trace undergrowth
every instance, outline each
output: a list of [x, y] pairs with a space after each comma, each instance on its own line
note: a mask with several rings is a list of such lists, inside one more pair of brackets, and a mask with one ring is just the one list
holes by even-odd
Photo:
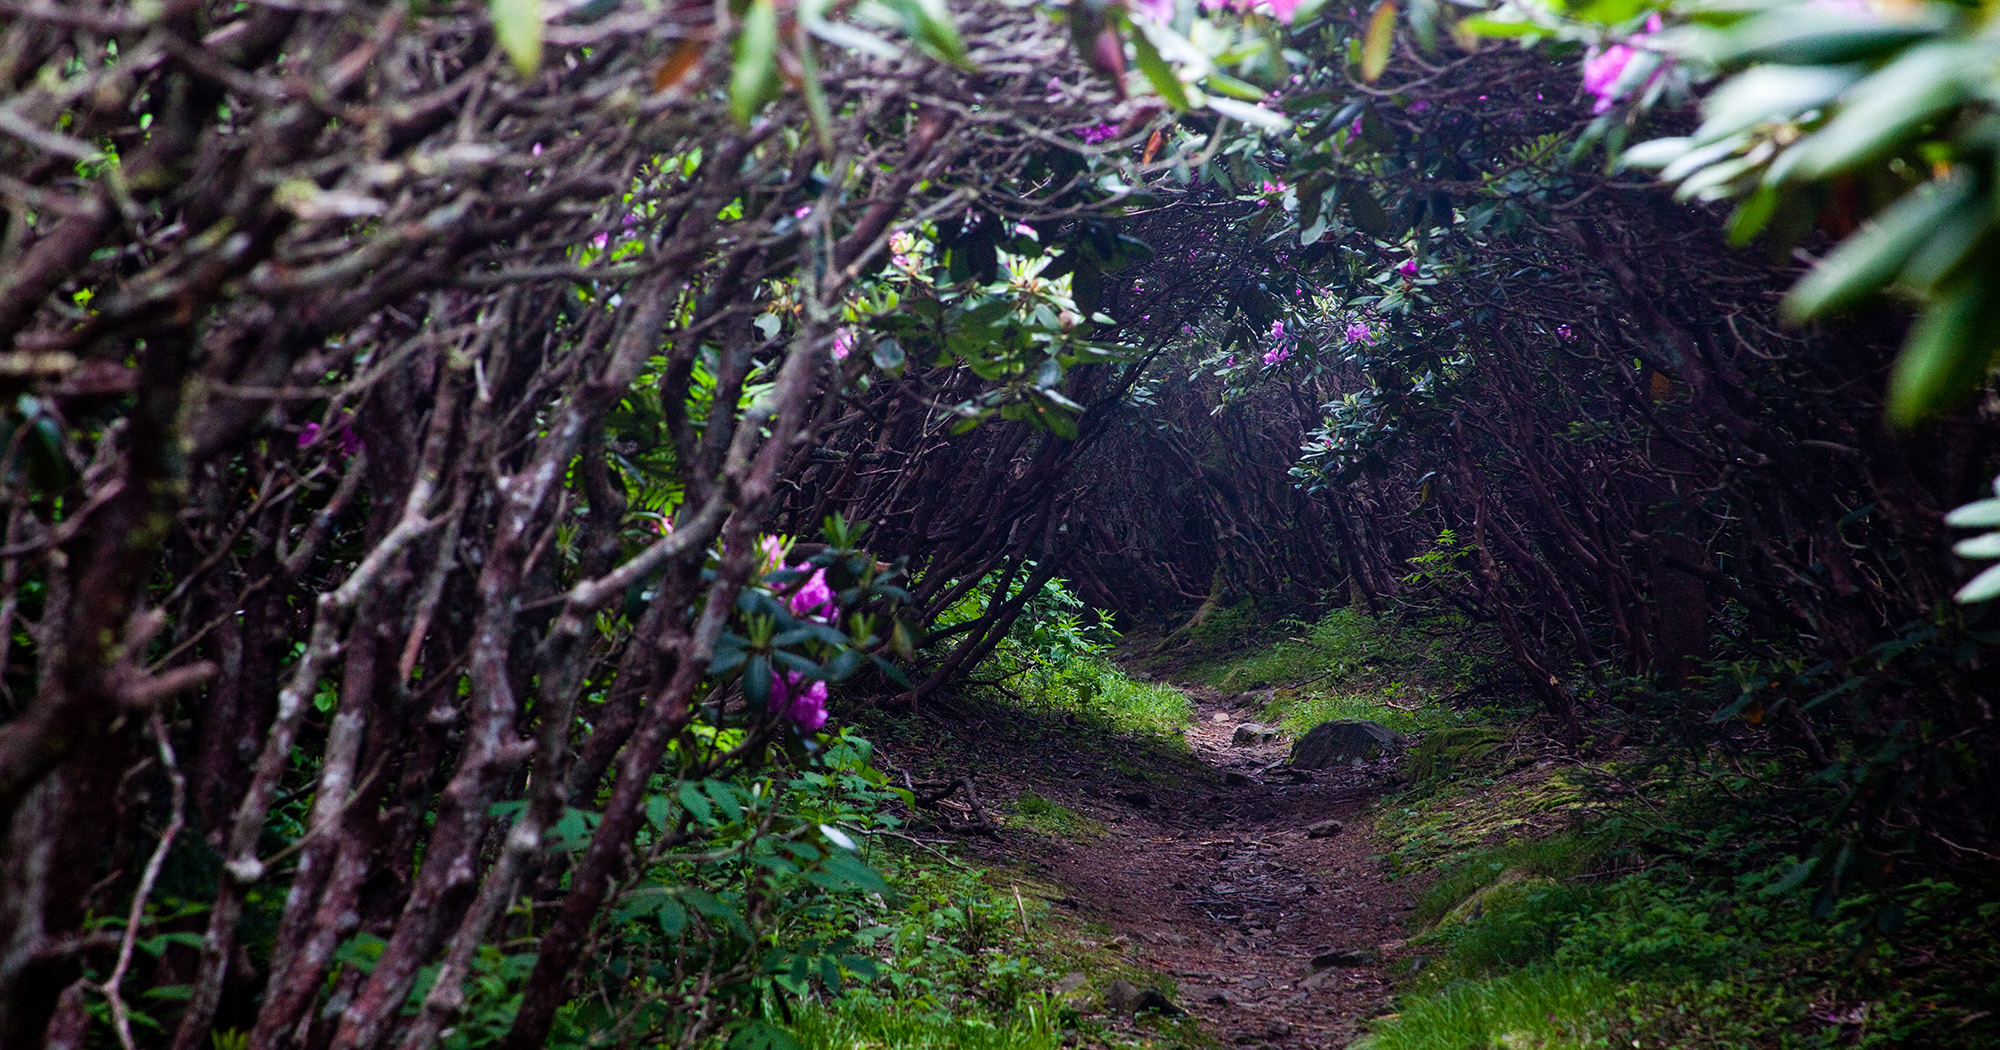
[[1632, 749], [1591, 766], [1535, 759], [1506, 728], [1459, 728], [1453, 747], [1434, 749], [1429, 767], [1412, 766], [1411, 788], [1380, 809], [1391, 871], [1432, 880], [1415, 911], [1399, 1011], [1377, 1020], [1365, 1050], [1457, 1050], [1514, 1047], [1774, 1048], [2000, 1046], [2000, 1030], [1987, 1004], [2000, 1002], [2000, 956], [1991, 939], [2000, 908], [1982, 889], [1923, 879], [1851, 892], [1824, 909], [1799, 885], [1810, 817], [1830, 807], [1828, 789], [1813, 787], [1786, 758], [1696, 750], [1641, 762]]

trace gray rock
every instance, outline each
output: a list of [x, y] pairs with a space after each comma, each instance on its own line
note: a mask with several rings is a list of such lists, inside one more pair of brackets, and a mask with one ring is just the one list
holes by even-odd
[[1054, 989], [1058, 994], [1067, 994], [1075, 991], [1083, 987], [1087, 980], [1086, 976], [1080, 972], [1072, 972], [1064, 977], [1055, 984]]
[[1314, 956], [1309, 963], [1312, 971], [1319, 971], [1338, 966], [1353, 967], [1370, 966], [1375, 964], [1377, 959], [1374, 953], [1366, 950], [1338, 950], [1327, 952]]
[[1280, 732], [1276, 728], [1255, 723], [1245, 723], [1236, 726], [1232, 736], [1232, 744], [1236, 746], [1249, 746], [1265, 743], [1277, 738]]
[[1302, 769], [1320, 769], [1356, 761], [1372, 761], [1388, 751], [1399, 750], [1406, 745], [1401, 736], [1373, 721], [1328, 721], [1315, 726], [1296, 741], [1288, 765]]
[[1344, 831], [1344, 824], [1337, 820], [1326, 820], [1308, 826], [1306, 830], [1307, 837], [1312, 839], [1333, 837]]
[[1114, 980], [1106, 987], [1105, 1000], [1107, 1012], [1120, 1015], [1129, 1015], [1147, 1011], [1158, 1012], [1170, 1016], [1181, 1016], [1186, 1013], [1156, 988], [1141, 988], [1122, 980]]

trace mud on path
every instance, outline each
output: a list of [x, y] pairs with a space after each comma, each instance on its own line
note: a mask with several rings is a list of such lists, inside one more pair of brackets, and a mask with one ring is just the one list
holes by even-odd
[[[1003, 740], [989, 736], [970, 762], [987, 807], [1004, 811], [1011, 800], [1029, 791], [1105, 825], [1103, 836], [1078, 842], [1011, 828], [994, 841], [973, 840], [969, 851], [993, 862], [1026, 863], [1070, 895], [1056, 902], [1081, 918], [1109, 924], [1132, 964], [1170, 975], [1178, 986], [1174, 1003], [1196, 1017], [1207, 1032], [1226, 1045], [1324, 1050], [1346, 1046], [1367, 1018], [1385, 1011], [1392, 988], [1384, 966], [1396, 956], [1410, 904], [1409, 887], [1383, 879], [1367, 814], [1369, 802], [1392, 786], [1395, 761], [1300, 775], [1278, 767], [1289, 754], [1289, 739], [1234, 747], [1231, 733], [1255, 714], [1253, 701], [1185, 687], [1197, 708], [1185, 732], [1191, 755], [1146, 749], [1118, 738], [1082, 739], [1073, 731]], [[1331, 819], [1345, 825], [1334, 835], [1307, 830]]]

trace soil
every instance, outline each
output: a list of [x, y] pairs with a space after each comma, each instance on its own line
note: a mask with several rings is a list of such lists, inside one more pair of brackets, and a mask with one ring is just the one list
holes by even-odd
[[[1362, 1021], [1385, 1011], [1393, 987], [1384, 967], [1395, 961], [1411, 902], [1408, 884], [1388, 882], [1372, 856], [1384, 852], [1371, 836], [1370, 803], [1395, 784], [1397, 759], [1303, 775], [1282, 768], [1290, 739], [1235, 747], [1231, 733], [1255, 715], [1255, 694], [1231, 698], [1200, 687], [1181, 687], [1198, 707], [1186, 731], [1188, 753], [1089, 732], [1072, 720], [1038, 727], [1016, 715], [954, 726], [942, 747], [923, 755], [892, 745], [892, 756], [917, 767], [971, 772], [986, 809], [1005, 811], [1013, 798], [1029, 791], [1104, 824], [1103, 836], [1075, 842], [1010, 826], [993, 839], [969, 839], [968, 850], [990, 862], [1025, 864], [1069, 895], [1055, 902], [1083, 919], [1108, 924], [1133, 965], [1172, 976], [1175, 1002], [1222, 1044], [1274, 1048], [1338, 1048], [1360, 1034]], [[1103, 1012], [1101, 996], [1084, 1007]], [[1329, 819], [1344, 825], [1329, 836]]]

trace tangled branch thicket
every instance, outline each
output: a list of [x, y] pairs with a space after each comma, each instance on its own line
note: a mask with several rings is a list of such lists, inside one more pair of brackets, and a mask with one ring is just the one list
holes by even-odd
[[[503, 939], [531, 963], [504, 1044], [538, 1048], [575, 995], [621, 985], [588, 966], [605, 948], [604, 916], [647, 857], [698, 844], [687, 821], [648, 828], [648, 800], [758, 760], [783, 726], [752, 704], [740, 737], [695, 733], [697, 705], [728, 700], [708, 668], [747, 587], [764, 572], [758, 532], [869, 364], [842, 344], [843, 312], [903, 224], [960, 213], [976, 198], [1010, 221], [1087, 213], [1077, 171], [1032, 170], [1066, 130], [1123, 105], [1066, 57], [1067, 41], [1042, 13], [990, 3], [957, 13], [972, 74], [908, 49], [878, 56], [818, 48], [789, 20], [787, 61], [813, 53], [827, 108], [816, 123], [803, 96], [780, 99], [744, 128], [728, 119], [729, 14], [708, 4], [569, 11], [546, 28], [553, 61], [531, 78], [510, 73], [480, 4], [8, 4], [0, 51], [0, 367], [14, 396], [5, 448], [0, 644], [8, 646], [0, 708], [0, 1045], [80, 1045], [85, 1015], [106, 1000], [130, 1042], [120, 988], [153, 893], [188, 903], [155, 981], [186, 989], [162, 1039], [189, 1050], [233, 1029], [255, 1046], [432, 1047], [458, 1023], [483, 947]], [[702, 996], [732, 978], [698, 960], [653, 986], [675, 1006], [666, 1038], [688, 1045], [725, 1019]], [[591, 813], [587, 848], [549, 853], [550, 830], [581, 806]], [[359, 937], [377, 947], [365, 966], [346, 956]]]

